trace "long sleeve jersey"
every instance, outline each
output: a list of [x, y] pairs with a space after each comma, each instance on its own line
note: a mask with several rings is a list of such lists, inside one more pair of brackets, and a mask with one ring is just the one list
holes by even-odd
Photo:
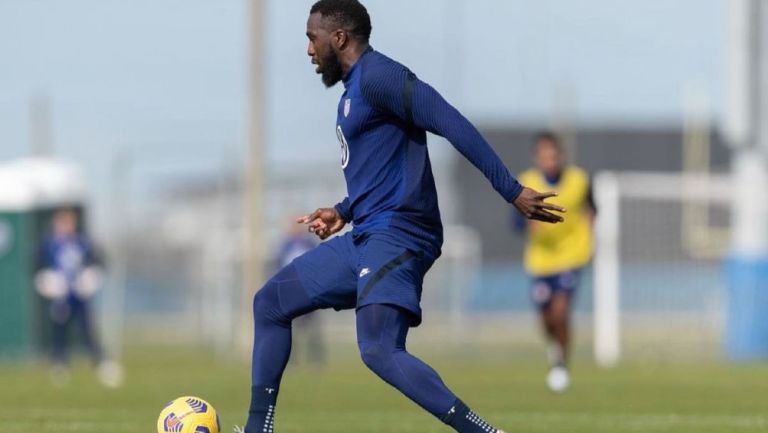
[[445, 138], [466, 158], [485, 175], [495, 190], [508, 202], [512, 202], [522, 191], [522, 187], [511, 174], [491, 147], [472, 124], [434, 89], [419, 79], [406, 67], [369, 47], [342, 79], [345, 89], [338, 106], [336, 133], [341, 144], [342, 161], [348, 196], [335, 207], [346, 221], [353, 223], [355, 232], [394, 228], [417, 240], [436, 248], [438, 253], [442, 244], [442, 226], [436, 190], [427, 147], [426, 131]]

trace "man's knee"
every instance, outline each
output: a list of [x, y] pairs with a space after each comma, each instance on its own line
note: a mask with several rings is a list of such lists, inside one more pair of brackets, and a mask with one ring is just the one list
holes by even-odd
[[294, 265], [289, 265], [268, 281], [256, 294], [253, 301], [254, 320], [268, 321], [286, 327], [290, 326], [292, 320], [318, 308], [310, 297], [298, 278]]
[[255, 295], [253, 301], [253, 312], [255, 321], [266, 321], [278, 324], [282, 326], [290, 326], [291, 322], [291, 318], [287, 317], [282, 310], [280, 303], [279, 292], [280, 284], [273, 279], [270, 279]]
[[363, 363], [372, 371], [380, 375], [385, 369], [392, 355], [391, 351], [384, 348], [381, 344], [361, 342], [359, 345], [360, 353]]
[[570, 299], [569, 295], [565, 294], [559, 294], [552, 299], [551, 306], [550, 310], [553, 317], [553, 320], [559, 324], [564, 321], [567, 321], [570, 311]]

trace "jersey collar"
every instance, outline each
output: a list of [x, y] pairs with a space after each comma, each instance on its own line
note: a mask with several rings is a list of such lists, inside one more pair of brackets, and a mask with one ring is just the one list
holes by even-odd
[[373, 48], [369, 45], [363, 53], [359, 57], [356, 62], [355, 62], [347, 73], [343, 78], [343, 82], [345, 89], [346, 89], [351, 78], [354, 72], [358, 67], [361, 62], [362, 58], [368, 54], [368, 53], [373, 52]]

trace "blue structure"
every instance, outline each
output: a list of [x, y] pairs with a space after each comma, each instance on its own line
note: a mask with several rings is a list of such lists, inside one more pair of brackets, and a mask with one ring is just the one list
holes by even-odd
[[729, 292], [726, 343], [726, 347], [729, 357], [735, 360], [749, 360], [768, 359], [768, 258], [743, 258], [732, 256], [726, 263], [726, 274]]

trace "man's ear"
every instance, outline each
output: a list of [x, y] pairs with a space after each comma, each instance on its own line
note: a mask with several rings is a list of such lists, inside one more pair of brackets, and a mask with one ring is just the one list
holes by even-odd
[[349, 40], [348, 33], [341, 29], [337, 29], [339, 30], [334, 31], [331, 37], [334, 45], [337, 50], [340, 51], [344, 50], [348, 44]]

